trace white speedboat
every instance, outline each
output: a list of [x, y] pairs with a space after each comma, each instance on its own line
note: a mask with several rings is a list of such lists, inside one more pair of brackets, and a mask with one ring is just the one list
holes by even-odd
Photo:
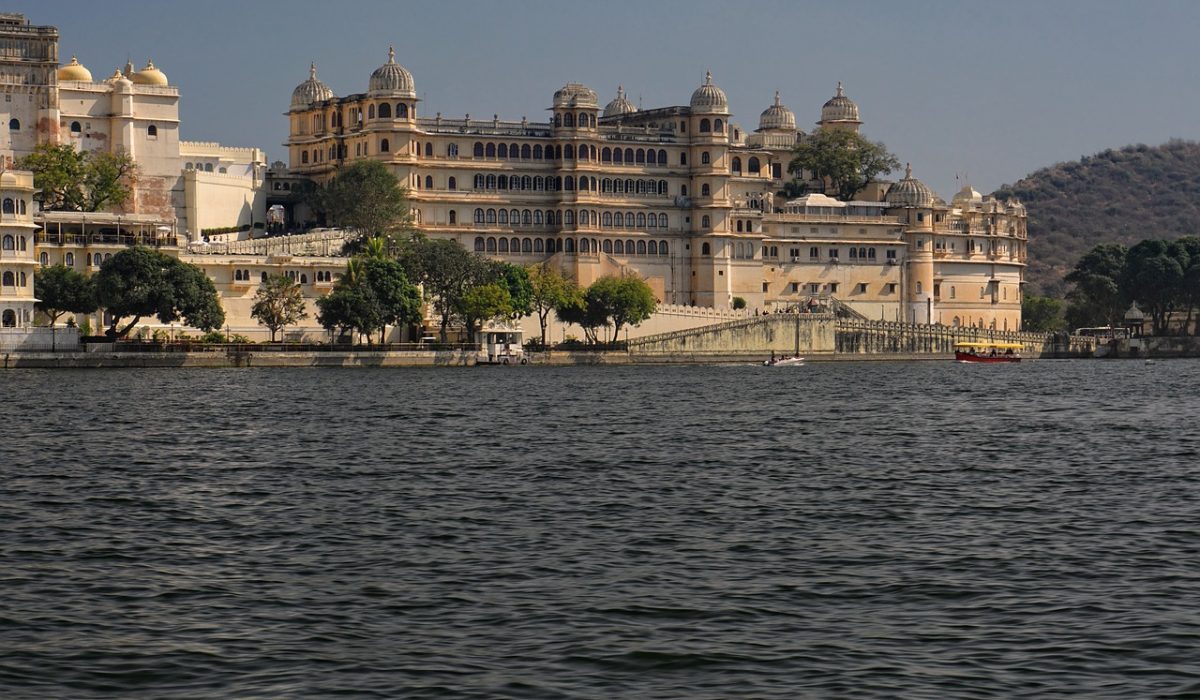
[[763, 361], [763, 366], [770, 367], [781, 367], [802, 365], [805, 359], [805, 357], [796, 356], [792, 357], [772, 357], [771, 359]]

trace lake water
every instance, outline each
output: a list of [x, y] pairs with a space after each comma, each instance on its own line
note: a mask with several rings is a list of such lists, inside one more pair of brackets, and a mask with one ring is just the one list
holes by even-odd
[[799, 368], [712, 366], [354, 370], [182, 370], [8, 371], [1, 374], [6, 419], [0, 446], [0, 697], [23, 698], [1179, 698], [1200, 696], [1200, 361], [1041, 361], [1012, 366], [967, 366], [949, 362], [812, 364]]

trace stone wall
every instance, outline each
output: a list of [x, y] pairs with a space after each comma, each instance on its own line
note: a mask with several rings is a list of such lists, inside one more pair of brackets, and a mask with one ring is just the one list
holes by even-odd
[[77, 349], [79, 345], [79, 334], [77, 328], [59, 327], [54, 329], [48, 328], [8, 328], [0, 329], [0, 352], [45, 352], [53, 350], [64, 351]]
[[779, 355], [800, 354], [805, 355], [834, 353], [837, 321], [832, 314], [772, 314], [722, 322], [691, 330], [678, 331], [630, 339], [628, 343], [629, 352], [634, 356], [671, 354], [692, 357], [766, 357], [773, 352]]

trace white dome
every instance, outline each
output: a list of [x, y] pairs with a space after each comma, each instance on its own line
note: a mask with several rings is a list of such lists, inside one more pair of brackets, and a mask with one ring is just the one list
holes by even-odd
[[368, 93], [374, 96], [378, 95], [416, 99], [415, 82], [411, 73], [402, 66], [395, 62], [395, 53], [393, 47], [389, 47], [387, 63], [375, 70], [370, 76]]
[[711, 72], [707, 72], [704, 84], [695, 90], [691, 96], [690, 105], [693, 111], [724, 114], [728, 114], [728, 101], [724, 92], [712, 83]]
[[581, 83], [569, 82], [553, 94], [553, 108], [584, 108], [599, 109], [597, 93]]
[[622, 86], [619, 85], [616, 98], [609, 102], [606, 106], [603, 112], [603, 117], [608, 117], [636, 112], [637, 108], [626, 98], [625, 93]]
[[779, 92], [776, 90], [774, 104], [761, 113], [759, 127], [760, 130], [770, 130], [775, 129], [796, 130], [796, 121], [794, 113], [789, 109], [781, 104]]
[[912, 168], [906, 164], [906, 176], [890, 188], [886, 195], [886, 200], [889, 205], [901, 207], [909, 207], [928, 208], [933, 206], [937, 198], [934, 192], [922, 182], [912, 176]]
[[953, 197], [952, 201], [955, 205], [966, 204], [974, 204], [981, 203], [983, 199], [982, 194], [975, 190], [970, 185], [966, 185]]
[[310, 77], [294, 89], [291, 100], [291, 109], [305, 109], [315, 103], [330, 99], [334, 96], [332, 90], [322, 82], [317, 79], [315, 63], [310, 65]]
[[827, 101], [823, 106], [821, 112], [821, 122], [859, 122], [859, 108], [851, 99], [845, 96], [842, 84], [839, 80], [837, 87], [837, 91], [834, 97]]

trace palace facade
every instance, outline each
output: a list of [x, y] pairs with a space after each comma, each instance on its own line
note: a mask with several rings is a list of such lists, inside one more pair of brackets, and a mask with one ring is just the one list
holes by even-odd
[[[872, 183], [849, 202], [822, 195], [823, 183], [804, 173], [811, 194], [785, 203], [778, 195], [788, 178], [793, 146], [807, 137], [777, 93], [751, 133], [732, 120], [726, 95], [707, 74], [686, 105], [638, 109], [620, 88], [603, 108], [595, 90], [570, 82], [552, 94], [548, 121], [429, 117], [423, 113], [412, 76], [389, 49], [387, 61], [368, 76], [366, 91], [340, 96], [318, 79], [315, 64], [291, 96], [288, 147], [290, 172], [322, 183], [348, 163], [369, 159], [383, 162], [407, 187], [416, 226], [431, 236], [455, 240], [466, 248], [520, 265], [552, 260], [584, 285], [605, 274], [633, 273], [647, 279], [663, 303], [728, 308], [738, 296], [751, 308], [766, 310], [831, 300], [849, 313], [882, 320], [1018, 329], [1026, 245], [1026, 211], [1019, 202], [988, 199], [966, 187], [947, 204], [907, 170], [901, 181]], [[822, 108], [815, 129], [861, 129], [859, 109], [840, 86]]]

